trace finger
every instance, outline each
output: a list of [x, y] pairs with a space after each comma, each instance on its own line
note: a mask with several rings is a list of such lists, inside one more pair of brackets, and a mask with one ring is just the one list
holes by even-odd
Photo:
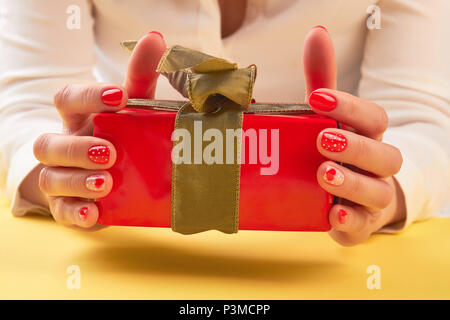
[[335, 205], [330, 209], [329, 216], [329, 220], [332, 227], [330, 234], [334, 240], [345, 246], [351, 246], [362, 242], [368, 239], [372, 233], [380, 228], [381, 216], [381, 212], [371, 213], [361, 206], [353, 206]]
[[126, 91], [119, 86], [107, 84], [94, 83], [89, 85], [83, 84], [71, 84], [67, 85], [57, 92], [54, 97], [54, 103], [62, 118], [66, 127], [70, 130], [76, 130], [81, 127], [92, 113], [107, 112], [116, 112], [125, 106], [128, 98]]
[[335, 161], [353, 165], [361, 169], [372, 173], [381, 177], [388, 177], [394, 175], [400, 170], [402, 163], [402, 156], [399, 150], [395, 147], [348, 131], [337, 129], [326, 129], [319, 134], [316, 142], [319, 152], [326, 157]]
[[78, 197], [94, 199], [100, 198], [106, 196], [111, 191], [113, 183], [111, 175], [106, 171], [94, 171], [74, 168], [52, 167], [46, 167], [41, 170], [39, 178], [39, 184], [41, 191], [50, 196], [59, 196]]
[[98, 208], [94, 202], [83, 201], [79, 199], [75, 198], [65, 197], [49, 197], [49, 205], [52, 215], [57, 222], [66, 225], [73, 225], [78, 226], [84, 228], [88, 228], [93, 227], [97, 223], [98, 217]]
[[126, 79], [124, 85], [128, 93], [130, 98], [142, 98], [153, 99], [157, 81], [159, 75], [156, 71], [157, 66], [166, 48], [165, 41], [160, 33], [153, 31], [140, 39], [132, 53], [128, 67]]
[[347, 93], [335, 90], [327, 89], [320, 89], [313, 92], [309, 98], [309, 104], [315, 112], [328, 116], [353, 128], [359, 133], [373, 139], [380, 140], [388, 125], [388, 117], [386, 112], [383, 108], [372, 102], [364, 100]]
[[311, 92], [319, 88], [330, 88], [335, 89], [336, 87], [337, 72], [333, 44], [330, 36], [326, 29], [320, 25], [310, 30], [305, 39], [303, 50], [303, 67], [305, 80], [306, 90], [305, 100], [307, 100]]
[[346, 206], [338, 204], [340, 205], [335, 205], [330, 209], [329, 216], [330, 223], [333, 229], [343, 232], [354, 233], [363, 231], [367, 229], [369, 232], [373, 232], [379, 229], [378, 225], [381, 218], [381, 211], [373, 212], [368, 211], [365, 207], [361, 206]]
[[37, 160], [48, 166], [78, 167], [88, 169], [106, 169], [111, 167], [114, 163], [117, 156], [115, 148], [109, 141], [96, 137], [80, 136], [76, 136], [57, 134], [43, 134], [37, 138], [34, 144], [34, 154]]
[[393, 190], [392, 186], [382, 179], [367, 176], [354, 172], [349, 169], [330, 161], [326, 161], [320, 165], [317, 171], [317, 178], [320, 186], [330, 193], [337, 196], [362, 205], [375, 209], [381, 209], [386, 207], [392, 199], [393, 194]]

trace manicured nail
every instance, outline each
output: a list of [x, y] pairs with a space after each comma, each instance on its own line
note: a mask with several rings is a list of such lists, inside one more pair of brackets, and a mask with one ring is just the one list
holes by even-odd
[[106, 105], [111, 106], [117, 106], [121, 104], [123, 93], [121, 89], [111, 89], [104, 91], [101, 98], [103, 103]]
[[87, 177], [85, 183], [86, 184], [86, 188], [93, 191], [103, 191], [105, 188], [105, 177], [102, 175], [94, 175]]
[[149, 32], [149, 34], [153, 34], [151, 33], [159, 35], [161, 38], [164, 38], [162, 34], [160, 32], [156, 31], [153, 31]]
[[336, 99], [332, 96], [326, 93], [320, 92], [312, 92], [309, 98], [309, 103], [311, 107], [316, 108], [323, 111], [330, 111], [336, 108], [337, 104], [337, 103]]
[[86, 207], [82, 207], [79, 211], [79, 216], [82, 221], [86, 221], [87, 219], [88, 212], [88, 208]]
[[325, 132], [322, 134], [321, 141], [321, 146], [326, 150], [334, 152], [342, 152], [347, 146], [347, 140], [344, 135], [337, 133], [329, 132]]
[[348, 215], [346, 211], [342, 209], [341, 208], [338, 212], [338, 219], [341, 224], [344, 224], [347, 220]]
[[325, 27], [321, 25], [318, 25], [313, 28], [320, 28], [328, 32], [328, 31]]
[[339, 170], [331, 166], [327, 166], [323, 177], [326, 182], [333, 185], [340, 185], [342, 184], [344, 180], [344, 176], [342, 172]]
[[109, 147], [102, 145], [98, 145], [96, 146], [92, 146], [92, 147], [88, 149], [88, 156], [91, 161], [95, 163], [101, 164], [105, 164], [109, 162], [110, 155], [110, 151]]

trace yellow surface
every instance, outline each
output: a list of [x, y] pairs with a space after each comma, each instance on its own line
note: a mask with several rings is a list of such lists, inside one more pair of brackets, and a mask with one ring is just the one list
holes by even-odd
[[[416, 298], [433, 299], [450, 298], [450, 219], [438, 218], [415, 224], [400, 235], [377, 235], [363, 245], [350, 248], [343, 248], [333, 242], [326, 233], [263, 232], [243, 231], [235, 235], [225, 235], [214, 231], [191, 236], [178, 235], [169, 229], [119, 227], [111, 227], [94, 232], [85, 232], [66, 228], [56, 224], [51, 218], [36, 216], [17, 218], [12, 217], [5, 203], [0, 203], [0, 299], [32, 298], [89, 299], [93, 298], [202, 299], [331, 299], [339, 298], [364, 299]], [[367, 277], [366, 269], [370, 265], [378, 265], [381, 271], [381, 290], [369, 290], [366, 285]], [[81, 272], [81, 288], [77, 290], [68, 290], [66, 284], [68, 276], [66, 269], [71, 265], [79, 265]]]

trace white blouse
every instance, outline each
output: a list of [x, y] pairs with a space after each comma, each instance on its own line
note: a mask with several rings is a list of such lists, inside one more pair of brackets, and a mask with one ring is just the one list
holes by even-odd
[[[434, 215], [450, 215], [449, 193], [450, 169], [450, 107], [450, 0], [314, 0], [249, 0], [244, 25], [228, 38], [221, 39], [219, 6], [216, 0], [122, 0], [0, 0], [0, 187], [10, 201], [13, 214], [20, 216], [38, 207], [22, 198], [18, 190], [24, 178], [37, 164], [32, 149], [34, 139], [44, 132], [61, 132], [61, 120], [52, 102], [54, 93], [67, 83], [101, 81], [122, 84], [129, 56], [119, 45], [121, 40], [138, 39], [151, 30], [161, 31], [168, 45], [180, 44], [231, 60], [243, 66], [255, 63], [259, 68], [254, 94], [257, 101], [304, 101], [304, 83], [301, 59], [302, 43], [307, 32], [315, 25], [325, 25], [334, 41], [338, 70], [338, 88], [379, 104], [387, 110], [391, 122], [383, 140], [401, 149], [404, 160], [403, 167], [396, 176], [406, 196], [407, 221], [390, 227], [384, 231], [398, 231], [413, 222]], [[160, 76], [155, 98], [178, 99], [182, 97]]]

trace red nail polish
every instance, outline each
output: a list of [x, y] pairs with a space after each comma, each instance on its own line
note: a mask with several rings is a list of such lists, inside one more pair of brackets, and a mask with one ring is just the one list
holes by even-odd
[[326, 174], [326, 178], [328, 181], [332, 181], [333, 180], [336, 173], [336, 170], [333, 168], [329, 169], [328, 169], [325, 174]]
[[88, 151], [88, 156], [91, 161], [95, 163], [101, 164], [105, 164], [109, 162], [110, 155], [110, 151], [109, 147], [102, 145], [98, 145], [96, 146], [92, 146]]
[[121, 89], [111, 89], [104, 91], [101, 98], [103, 103], [106, 105], [111, 106], [117, 106], [121, 104], [123, 93]]
[[328, 165], [323, 176], [324, 180], [328, 183], [336, 186], [341, 185], [344, 181], [344, 177], [343, 173], [339, 170]]
[[318, 109], [322, 111], [330, 111], [336, 108], [337, 104], [337, 103], [336, 99], [332, 96], [326, 93], [320, 92], [312, 92], [309, 98], [309, 103], [311, 107]]
[[334, 152], [342, 152], [347, 146], [347, 140], [344, 135], [337, 133], [329, 132], [325, 132], [322, 134], [321, 141], [321, 146], [326, 150]]
[[104, 184], [105, 182], [105, 177], [102, 175], [93, 175], [86, 178], [86, 186], [89, 190], [96, 191], [100, 191], [104, 190], [105, 186]]
[[338, 219], [341, 224], [343, 224], [347, 221], [348, 215], [346, 211], [342, 209], [341, 208], [338, 212]]
[[320, 28], [326, 31], [327, 33], [328, 31], [325, 27], [321, 25], [318, 25], [313, 28]]
[[161, 38], [164, 38], [162, 34], [160, 32], [156, 31], [153, 31], [149, 32], [149, 34], [153, 34], [151, 33], [159, 35]]
[[86, 207], [82, 207], [79, 211], [79, 216], [82, 221], [86, 221], [87, 220], [88, 208]]
[[96, 178], [95, 181], [95, 186], [97, 189], [101, 188], [104, 183], [104, 179], [102, 178]]

